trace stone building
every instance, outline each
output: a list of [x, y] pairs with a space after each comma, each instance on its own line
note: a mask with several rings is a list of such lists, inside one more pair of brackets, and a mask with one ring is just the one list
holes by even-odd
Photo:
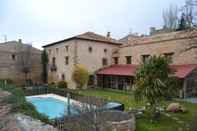
[[[27, 79], [35, 83], [40, 83], [42, 79], [41, 78], [42, 67], [41, 60], [41, 50], [39, 50], [29, 45], [25, 44], [23, 44], [21, 40], [17, 41], [11, 41], [3, 43], [0, 43], [0, 78], [1, 80], [5, 80], [6, 79], [11, 80], [15, 83], [20, 85], [25, 83], [25, 82]], [[29, 73], [26, 74], [26, 77], [24, 72], [23, 70], [25, 69], [25, 68], [29, 70]], [[26, 54], [26, 52], [28, 49], [28, 54]]]
[[[197, 79], [195, 74], [197, 65], [197, 48], [193, 48], [197, 40], [197, 30], [191, 31], [180, 31], [174, 32], [154, 33], [153, 35], [147, 36], [129, 35], [119, 40], [112, 39], [108, 33], [107, 37], [95, 34], [96, 33], [89, 32], [60, 41], [44, 46], [48, 53], [50, 62], [49, 66], [51, 67], [49, 71], [50, 78], [50, 82], [62, 80], [66, 80], [70, 83], [73, 83], [71, 78], [74, 65], [77, 64], [84, 64], [91, 74], [96, 74], [97, 78], [97, 86], [105, 88], [110, 88], [127, 89], [132, 85], [136, 70], [140, 63], [145, 62], [150, 56], [157, 55], [163, 55], [171, 60], [171, 68], [175, 69], [176, 71], [175, 75], [183, 81], [183, 92], [190, 92], [186, 94], [182, 94], [185, 96], [192, 95], [197, 93], [196, 81]], [[55, 65], [55, 70], [53, 70], [53, 65]]]
[[85, 66], [88, 70], [91, 75], [94, 75], [97, 70], [111, 65], [112, 63], [112, 58], [111, 60], [113, 49], [115, 48], [122, 44], [122, 43], [111, 38], [110, 39], [110, 34], [109, 32], [107, 37], [106, 37], [90, 32], [86, 32], [86, 33], [76, 36], [60, 41], [44, 46], [43, 46], [47, 52], [48, 54], [49, 59], [49, 63], [48, 82], [57, 82], [61, 80], [65, 80], [68, 82], [68, 86], [71, 88], [75, 88], [75, 85], [72, 79], [72, 73], [74, 68], [76, 64], [81, 64]]
[[170, 67], [176, 71], [175, 73], [176, 77], [182, 81], [183, 87], [182, 96], [189, 96], [197, 94], [197, 75], [196, 71], [197, 63], [197, 48], [194, 47], [197, 42], [197, 30], [193, 30], [192, 32], [184, 31], [172, 32], [164, 33], [160, 33], [149, 36], [142, 37], [130, 35], [120, 40], [128, 43], [122, 45], [116, 49], [112, 56], [113, 64], [112, 66], [102, 69], [97, 72], [98, 76], [98, 83], [104, 84], [98, 86], [105, 87], [109, 87], [113, 88], [126, 89], [132, 85], [135, 76], [135, 72], [138, 66], [142, 63], [146, 62], [150, 56], [156, 55], [157, 56], [161, 55], [166, 57], [171, 60]]

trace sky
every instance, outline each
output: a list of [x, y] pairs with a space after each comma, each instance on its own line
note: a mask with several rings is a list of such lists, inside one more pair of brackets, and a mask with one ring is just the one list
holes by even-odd
[[125, 36], [130, 32], [137, 32], [141, 34], [148, 34], [150, 27], [154, 27], [161, 28], [163, 24], [162, 15], [162, 11], [167, 8], [171, 5], [176, 5], [179, 7], [183, 6], [186, 0], [0, 0], [0, 42], [4, 42], [5, 35], [8, 41], [22, 39], [26, 43], [31, 43], [35, 47], [40, 48], [44, 45], [60, 40], [76, 35], [89, 31], [97, 33], [105, 36], [110, 31], [113, 38], [119, 39]]

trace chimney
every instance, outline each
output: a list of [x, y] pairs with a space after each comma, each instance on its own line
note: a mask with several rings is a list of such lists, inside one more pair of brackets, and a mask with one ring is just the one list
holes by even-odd
[[18, 42], [22, 44], [22, 39], [18, 39]]
[[107, 38], [110, 38], [111, 37], [111, 33], [109, 32], [107, 32]]

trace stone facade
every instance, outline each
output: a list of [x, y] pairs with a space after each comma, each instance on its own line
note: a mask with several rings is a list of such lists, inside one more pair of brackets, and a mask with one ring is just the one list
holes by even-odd
[[[197, 41], [197, 29], [192, 31], [183, 31], [163, 33], [156, 34], [148, 36], [136, 36], [130, 35], [120, 40], [118, 44], [115, 40], [104, 36], [98, 37], [103, 39], [95, 39], [97, 34], [90, 33], [83, 35], [78, 35], [84, 37], [79, 37], [77, 36], [64, 40], [44, 46], [49, 55], [49, 82], [56, 82], [65, 79], [69, 83], [70, 83], [69, 87], [73, 87], [75, 86], [72, 80], [72, 74], [75, 64], [82, 64], [88, 69], [91, 74], [93, 74], [100, 69], [106, 66], [109, 66], [115, 64], [130, 64], [139, 65], [146, 56], [159, 55], [164, 55], [171, 58], [173, 63], [170, 63], [174, 65], [191, 64], [197, 64], [197, 48], [190, 49]], [[56, 67], [57, 65], [57, 71], [51, 71], [50, 68], [53, 61], [53, 57], [55, 57]], [[103, 58], [107, 58], [107, 64], [103, 66]], [[66, 64], [66, 57], [68, 57], [69, 64]]]
[[[88, 68], [89, 73], [93, 75], [96, 71], [106, 66], [110, 66], [112, 63], [111, 59], [112, 55], [112, 52], [115, 47], [118, 47], [118, 45], [95, 40], [77, 39], [73, 39], [71, 40], [67, 40], [51, 46], [45, 47], [46, 50], [48, 54], [49, 60], [48, 82], [50, 83], [53, 82], [57, 82], [62, 80], [66, 80], [68, 82], [68, 86], [71, 88], [75, 88], [75, 85], [72, 79], [72, 75], [75, 65], [78, 64], [84, 65], [87, 70]], [[54, 71], [50, 70], [53, 65], [53, 60], [55, 57], [56, 68], [58, 68]], [[103, 59], [106, 59], [106, 65], [103, 65]]]
[[[25, 80], [25, 75], [21, 70], [21, 66], [19, 60], [19, 56], [21, 56], [21, 52], [25, 52], [23, 51], [25, 50], [27, 45], [22, 44], [21, 41], [9, 41], [11, 42], [1, 43], [0, 46], [0, 79], [8, 79], [13, 81], [14, 83], [19, 84], [24, 84]], [[31, 55], [30, 59], [31, 64], [30, 73], [28, 73], [28, 79], [31, 79], [33, 82], [40, 83], [42, 79], [41, 78], [42, 67], [41, 60], [41, 51], [37, 49], [32, 47], [31, 50]]]
[[[190, 50], [186, 50], [193, 45], [192, 44], [196, 42], [197, 42], [197, 32], [195, 29], [195, 32], [190, 35], [183, 31], [177, 32], [165, 33], [151, 36], [147, 37], [140, 37], [137, 39], [128, 41], [128, 44], [123, 45], [119, 48], [117, 50], [113, 55], [113, 57], [119, 57], [119, 64], [127, 64], [126, 61], [126, 56], [131, 56], [131, 64], [135, 64], [139, 65], [142, 61], [143, 54], [144, 55], [148, 55], [152, 56], [155, 55], [160, 56], [158, 55], [172, 54], [172, 62], [171, 64], [179, 65], [186, 64], [197, 64], [197, 58], [196, 60], [197, 54], [197, 48], [194, 48]], [[187, 37], [192, 37], [192, 40], [191, 38]]]

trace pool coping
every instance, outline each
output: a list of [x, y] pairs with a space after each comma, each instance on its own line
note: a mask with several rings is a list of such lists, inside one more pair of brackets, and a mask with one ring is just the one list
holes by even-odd
[[[26, 96], [27, 101], [32, 102], [27, 99], [32, 98], [48, 98], [50, 97], [56, 99], [60, 101], [68, 103], [66, 102], [68, 102], [68, 98], [66, 97], [51, 93], [49, 94], [34, 95], [32, 96]], [[97, 106], [95, 105], [90, 105], [86, 103], [83, 103], [79, 101], [75, 100], [71, 98], [70, 99], [70, 105], [72, 105], [78, 108], [78, 109], [82, 109], [81, 111], [83, 111], [83, 109], [93, 109], [97, 109]], [[110, 104], [114, 104], [115, 103], [117, 107], [119, 105], [120, 107], [121, 103], [113, 102], [109, 102], [108, 105], [110, 107], [105, 107], [104, 105], [104, 109], [111, 109], [116, 108], [110, 105]]]
[[[50, 97], [64, 102], [68, 102], [68, 98], [66, 97], [65, 97], [58, 95], [54, 94], [50, 93], [52, 94], [46, 94], [38, 95], [28, 96], [24, 97], [28, 100], [30, 98], [46, 98]], [[70, 104], [81, 107], [84, 105], [79, 101], [77, 101], [75, 100], [70, 98]]]

